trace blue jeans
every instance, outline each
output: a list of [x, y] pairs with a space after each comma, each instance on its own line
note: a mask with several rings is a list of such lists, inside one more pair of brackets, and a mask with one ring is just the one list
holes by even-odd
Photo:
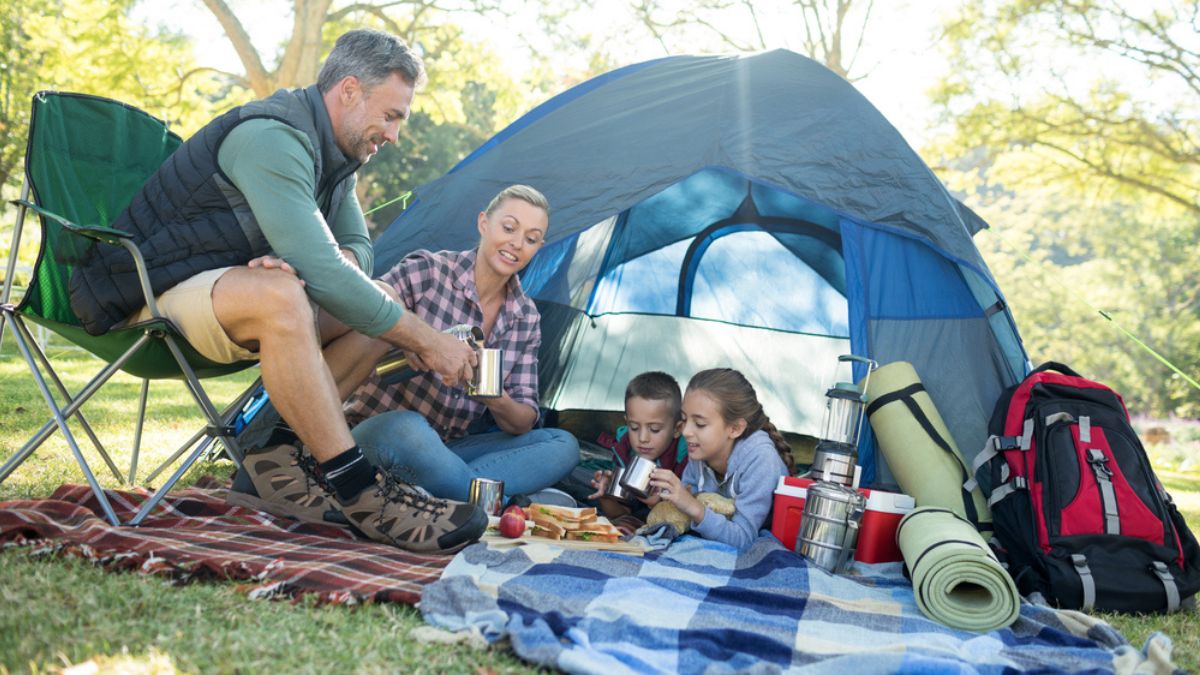
[[482, 477], [504, 481], [505, 496], [531, 493], [554, 484], [569, 474], [579, 461], [579, 443], [570, 433], [559, 429], [535, 429], [517, 436], [502, 432], [476, 434], [444, 442], [422, 414], [407, 410], [395, 410], [371, 417], [354, 428], [351, 433], [368, 461], [403, 481], [421, 486], [436, 496], [462, 501], [467, 501], [471, 478]]

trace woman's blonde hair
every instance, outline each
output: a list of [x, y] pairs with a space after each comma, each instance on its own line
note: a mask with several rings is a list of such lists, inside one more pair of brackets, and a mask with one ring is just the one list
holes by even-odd
[[781, 433], [769, 419], [757, 397], [755, 389], [739, 371], [729, 368], [718, 368], [701, 371], [693, 376], [687, 386], [687, 391], [702, 391], [709, 395], [720, 407], [721, 415], [726, 424], [732, 424], [739, 419], [746, 421], [746, 428], [738, 439], [745, 439], [758, 430], [765, 430], [771, 439], [790, 474], [794, 472], [794, 462], [791, 452], [791, 448]]
[[550, 209], [548, 201], [542, 193], [531, 186], [520, 184], [514, 184], [505, 188], [492, 199], [485, 210], [485, 215], [490, 216], [507, 198], [519, 199], [543, 210], [549, 217]]

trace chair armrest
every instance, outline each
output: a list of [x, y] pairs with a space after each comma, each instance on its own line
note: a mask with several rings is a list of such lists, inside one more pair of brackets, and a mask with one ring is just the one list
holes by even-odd
[[164, 318], [159, 313], [149, 280], [144, 259], [130, 233], [98, 225], [82, 226], [24, 199], [10, 200], [16, 206], [32, 210], [56, 222], [69, 231], [100, 242], [123, 247], [133, 258], [142, 292], [152, 317], [156, 319]]
[[121, 241], [132, 239], [132, 235], [126, 232], [106, 227], [96, 225], [88, 226], [79, 225], [55, 213], [41, 207], [27, 200], [21, 199], [9, 201], [14, 205], [32, 210], [56, 222], [69, 231], [95, 240], [114, 245], [120, 245]]

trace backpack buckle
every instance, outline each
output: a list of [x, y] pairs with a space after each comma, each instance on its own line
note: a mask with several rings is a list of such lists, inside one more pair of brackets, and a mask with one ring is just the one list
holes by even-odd
[[1108, 464], [1109, 460], [1101, 450], [1093, 448], [1087, 450], [1087, 461], [1092, 467], [1095, 472], [1103, 474], [1106, 478], [1110, 478], [1114, 475]]
[[1022, 438], [1019, 436], [997, 436], [995, 441], [997, 449], [1001, 451], [1021, 449], [1021, 442]]

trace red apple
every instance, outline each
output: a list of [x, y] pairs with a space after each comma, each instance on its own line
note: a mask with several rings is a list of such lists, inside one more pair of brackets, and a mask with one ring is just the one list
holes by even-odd
[[513, 504], [504, 509], [503, 514], [516, 513], [523, 520], [527, 519], [527, 514], [519, 505]]
[[502, 515], [499, 524], [499, 531], [501, 535], [510, 538], [519, 538], [524, 534], [526, 523], [524, 517], [520, 513], [512, 512], [507, 512]]

